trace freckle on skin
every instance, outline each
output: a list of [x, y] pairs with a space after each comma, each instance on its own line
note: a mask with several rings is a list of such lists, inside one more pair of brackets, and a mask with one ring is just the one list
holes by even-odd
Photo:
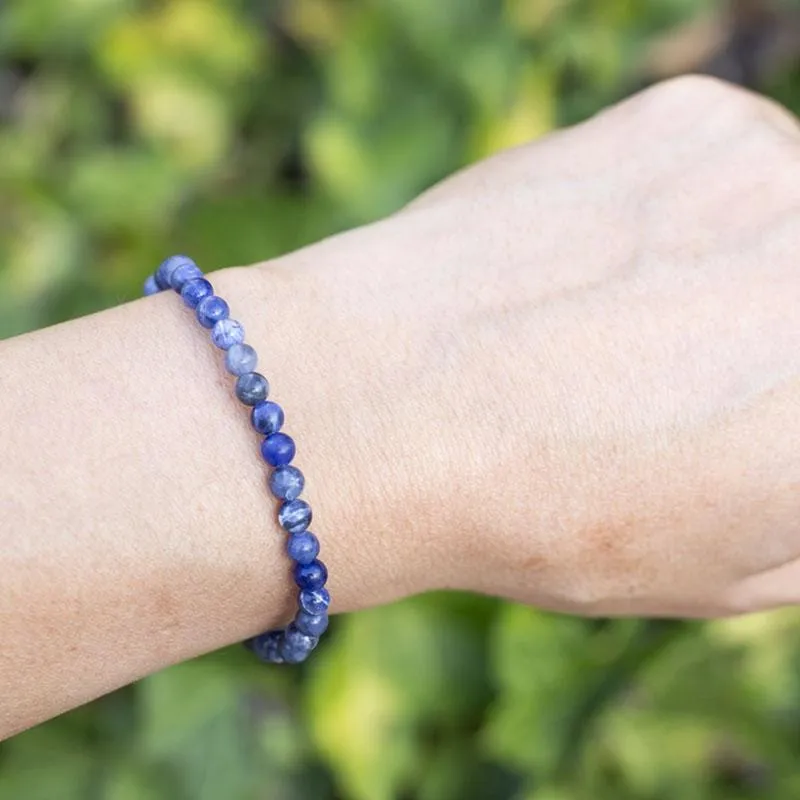
[[535, 555], [525, 558], [522, 562], [523, 568], [527, 571], [539, 571], [545, 569], [548, 564], [548, 560], [544, 557], [540, 555]]

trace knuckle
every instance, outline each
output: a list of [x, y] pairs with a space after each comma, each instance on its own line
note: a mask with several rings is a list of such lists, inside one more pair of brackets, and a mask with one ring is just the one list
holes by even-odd
[[669, 79], [646, 90], [640, 95], [639, 110], [646, 113], [664, 114], [687, 113], [707, 119], [720, 116], [730, 123], [763, 118], [763, 109], [772, 103], [750, 91], [713, 76], [694, 74], [690, 74]]
[[655, 95], [685, 100], [704, 101], [713, 98], [725, 98], [742, 93], [735, 85], [710, 75], [700, 74], [687, 74], [668, 79], [651, 88]]

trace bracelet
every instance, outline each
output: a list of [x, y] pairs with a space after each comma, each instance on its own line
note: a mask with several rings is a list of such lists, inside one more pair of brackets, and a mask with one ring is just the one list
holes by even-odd
[[264, 436], [260, 449], [263, 459], [272, 469], [268, 482], [272, 494], [281, 501], [277, 520], [288, 535], [286, 551], [294, 562], [293, 577], [299, 589], [298, 601], [299, 609], [294, 619], [285, 629], [268, 631], [244, 642], [261, 660], [272, 663], [299, 663], [306, 659], [328, 627], [328, 611], [330, 596], [326, 588], [327, 568], [318, 558], [319, 540], [308, 528], [313, 516], [310, 506], [299, 498], [305, 483], [302, 472], [291, 464], [296, 450], [293, 439], [281, 431], [285, 414], [279, 405], [266, 399], [270, 385], [264, 376], [256, 372], [257, 354], [253, 347], [244, 342], [245, 332], [241, 323], [229, 317], [229, 305], [214, 293], [213, 287], [193, 260], [183, 255], [176, 255], [166, 259], [144, 283], [144, 295], [151, 295], [170, 288], [181, 296], [186, 306], [193, 309], [200, 324], [211, 331], [212, 343], [225, 352], [225, 369], [236, 377], [235, 394], [244, 405], [252, 407], [251, 422], [256, 431]]

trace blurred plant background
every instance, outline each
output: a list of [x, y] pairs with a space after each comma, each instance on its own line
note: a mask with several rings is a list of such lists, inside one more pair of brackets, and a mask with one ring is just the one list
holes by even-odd
[[[427, 186], [467, 162], [574, 122], [657, 78], [692, 70], [708, 71], [756, 87], [800, 109], [800, 13], [796, 2], [663, 0], [136, 0], [6, 0], [0, 4], [0, 338], [83, 314], [138, 296], [142, 278], [166, 253], [190, 251], [206, 269], [261, 260], [394, 210]], [[428, 596], [336, 621], [329, 640], [302, 669], [264, 669], [238, 647], [170, 669], [0, 745], [0, 800], [291, 800], [296, 797], [353, 800], [536, 800], [800, 798], [800, 619], [793, 612], [708, 624], [570, 619], [474, 596]]]

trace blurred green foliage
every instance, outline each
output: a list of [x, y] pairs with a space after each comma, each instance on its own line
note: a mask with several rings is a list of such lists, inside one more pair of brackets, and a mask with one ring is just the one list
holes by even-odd
[[[144, 274], [168, 252], [191, 251], [207, 269], [261, 260], [393, 210], [460, 165], [584, 117], [636, 87], [642, 54], [654, 37], [714, 4], [692, 0], [504, 0], [162, 0], [6, 0], [0, 7], [0, 336], [7, 336], [136, 297]], [[708, 624], [568, 619], [483, 598], [438, 594], [337, 620], [328, 641], [302, 669], [267, 669], [237, 648], [170, 669], [11, 740], [0, 747], [0, 800], [276, 800], [311, 797], [356, 800], [573, 800], [613, 798], [724, 800], [800, 797], [800, 620], [791, 613]], [[774, 85], [782, 100], [798, 105], [800, 78], [786, 73]]]

